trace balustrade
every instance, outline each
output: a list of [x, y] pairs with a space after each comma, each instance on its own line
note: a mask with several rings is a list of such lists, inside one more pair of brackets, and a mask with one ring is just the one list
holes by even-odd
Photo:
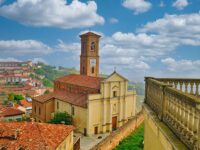
[[176, 89], [189, 94], [197, 96], [200, 96], [200, 79], [183, 79], [169, 78], [171, 79], [165, 78], [157, 78], [157, 80], [166, 84], [171, 85]]
[[181, 141], [187, 145], [189, 149], [194, 150], [200, 150], [200, 102], [199, 93], [200, 80], [194, 79], [164, 79], [146, 78], [146, 88], [145, 103], [150, 106], [151, 109], [157, 114], [158, 118], [162, 121], [179, 137]]

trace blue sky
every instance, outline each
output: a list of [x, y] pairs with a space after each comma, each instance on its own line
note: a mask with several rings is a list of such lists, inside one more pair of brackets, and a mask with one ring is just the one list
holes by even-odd
[[104, 1], [100, 0], [93, 1], [81, 0], [68, 1], [62, 0], [0, 0], [0, 61], [13, 60], [26, 60], [43, 61], [49, 64], [59, 66], [74, 67], [79, 68], [80, 43], [79, 34], [89, 30], [95, 31], [102, 35], [100, 47], [100, 73], [111, 74], [115, 66], [118, 72], [134, 81], [142, 81], [145, 76], [172, 77], [200, 77], [200, 0], [108, 0]]

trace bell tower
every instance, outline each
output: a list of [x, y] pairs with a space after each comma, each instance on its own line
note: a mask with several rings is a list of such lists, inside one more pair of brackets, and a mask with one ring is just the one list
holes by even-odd
[[81, 35], [80, 34], [81, 42], [81, 48], [80, 65], [80, 73], [81, 75], [85, 75], [89, 76], [98, 77], [99, 75], [99, 41], [101, 36], [92, 32], [88, 32]]

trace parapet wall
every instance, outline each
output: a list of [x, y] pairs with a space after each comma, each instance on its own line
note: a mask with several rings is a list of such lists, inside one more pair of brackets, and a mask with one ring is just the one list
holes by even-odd
[[143, 108], [144, 116], [145, 129], [144, 138], [144, 150], [188, 150], [188, 149], [176, 136], [164, 123], [160, 121], [156, 114], [151, 110], [151, 108], [144, 104], [144, 110]]
[[125, 124], [117, 130], [113, 132], [107, 137], [91, 149], [92, 150], [111, 150], [117, 146], [121, 140], [122, 140], [129, 135], [142, 124], [144, 120], [144, 116], [142, 111], [140, 111], [134, 118], [130, 120]]

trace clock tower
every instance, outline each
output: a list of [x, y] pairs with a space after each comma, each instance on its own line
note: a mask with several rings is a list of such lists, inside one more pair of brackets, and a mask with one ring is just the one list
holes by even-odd
[[89, 76], [98, 77], [99, 75], [99, 40], [101, 36], [92, 32], [88, 32], [81, 35], [80, 34], [81, 42], [81, 48], [80, 65], [80, 73], [81, 75], [85, 75]]

